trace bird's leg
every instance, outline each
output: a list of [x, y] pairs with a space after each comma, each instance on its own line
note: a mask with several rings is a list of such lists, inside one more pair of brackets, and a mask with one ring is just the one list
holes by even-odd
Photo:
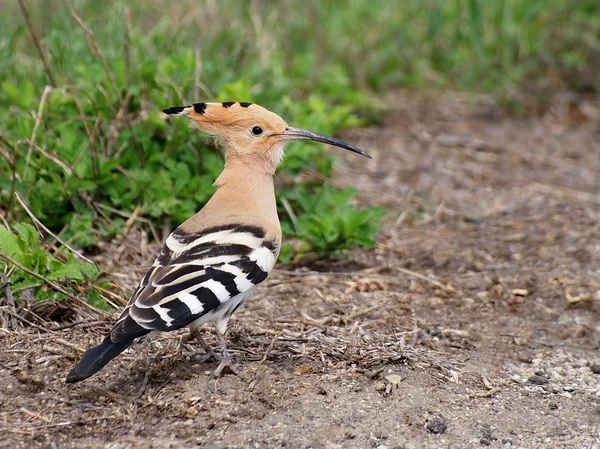
[[200, 331], [198, 328], [193, 328], [190, 332], [192, 336], [198, 340], [205, 352], [204, 356], [199, 356], [194, 360], [199, 363], [203, 363], [212, 358], [216, 361], [221, 361], [221, 357], [217, 354], [214, 351], [204, 340]]
[[225, 338], [224, 333], [221, 333], [217, 328], [216, 332], [221, 348], [221, 358], [220, 363], [213, 373], [213, 377], [217, 378], [221, 376], [223, 369], [228, 368], [234, 375], [241, 375], [240, 371], [235, 367], [228, 352]]
[[180, 357], [184, 352], [184, 346], [185, 342], [189, 340], [189, 336], [181, 336], [179, 339], [178, 345], [177, 346], [175, 355], [176, 357]]

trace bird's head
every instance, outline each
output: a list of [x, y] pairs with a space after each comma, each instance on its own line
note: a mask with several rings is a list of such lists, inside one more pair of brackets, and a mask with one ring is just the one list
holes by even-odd
[[258, 105], [244, 102], [208, 102], [206, 103], [196, 103], [190, 106], [177, 106], [162, 110], [165, 114], [184, 116], [192, 120], [192, 125], [222, 141], [226, 148], [227, 156], [249, 161], [257, 161], [263, 165], [268, 172], [273, 173], [283, 156], [283, 149], [286, 142], [292, 140], [312, 140], [340, 147], [367, 157], [372, 158], [367, 153], [356, 147], [340, 140], [310, 131], [290, 127], [283, 119], [276, 114]]

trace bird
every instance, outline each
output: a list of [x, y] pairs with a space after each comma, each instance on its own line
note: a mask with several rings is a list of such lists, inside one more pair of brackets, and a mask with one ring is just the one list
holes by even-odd
[[[225, 167], [214, 183], [216, 191], [200, 211], [179, 226], [167, 237], [155, 261], [141, 281], [114, 325], [99, 345], [88, 350], [66, 377], [66, 383], [79, 382], [95, 374], [121, 353], [141, 339], [187, 327], [205, 351], [204, 361], [212, 358], [219, 363], [212, 376], [219, 377], [225, 369], [238, 373], [227, 350], [225, 335], [230, 317], [268, 276], [275, 264], [281, 248], [282, 234], [277, 211], [273, 179], [276, 169], [283, 157], [285, 143], [294, 140], [310, 140], [336, 146], [369, 158], [369, 154], [357, 147], [338, 139], [314, 132], [291, 127], [278, 115], [256, 104], [245, 102], [206, 102], [163, 109], [166, 115], [186, 117], [194, 127], [214, 138], [225, 150]], [[204, 340], [199, 329], [206, 323], [213, 323], [220, 346], [220, 356]]]

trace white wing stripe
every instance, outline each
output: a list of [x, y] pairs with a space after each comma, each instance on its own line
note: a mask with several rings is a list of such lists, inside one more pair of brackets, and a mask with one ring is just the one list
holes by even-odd
[[267, 247], [262, 246], [253, 250], [249, 255], [249, 259], [254, 262], [265, 272], [270, 272], [273, 267], [275, 263], [275, 259], [274, 255]]
[[[170, 295], [163, 297], [157, 305], [161, 305], [167, 303], [173, 299], [179, 297], [183, 294], [188, 293], [197, 289], [201, 287], [204, 284], [200, 283], [176, 292]], [[150, 308], [155, 306], [146, 306], [136, 301], [135, 305], [139, 308]]]
[[238, 267], [226, 264], [218, 267], [219, 270], [233, 274], [235, 277], [234, 281], [239, 292], [245, 292], [255, 286], [251, 281], [247, 279], [246, 274]]
[[230, 299], [230, 295], [226, 288], [219, 282], [211, 279], [202, 283], [201, 286], [210, 289], [220, 302], [222, 303]]
[[241, 258], [237, 255], [223, 255], [221, 256], [209, 257], [205, 258], [201, 258], [188, 261], [184, 263], [178, 264], [174, 264], [168, 266], [172, 267], [190, 265], [207, 266], [211, 265], [227, 263], [235, 261]]
[[247, 246], [251, 248], [255, 248], [261, 245], [264, 239], [251, 235], [253, 234], [236, 232], [224, 237], [209, 240], [217, 244], [239, 244]]
[[154, 311], [156, 312], [165, 323], [169, 327], [173, 321], [173, 318], [168, 315], [169, 309], [164, 308], [160, 305], [156, 305], [154, 306], [153, 307]]
[[200, 314], [204, 309], [203, 304], [199, 301], [197, 297], [188, 292], [183, 292], [178, 295], [178, 297], [190, 310], [191, 314]]

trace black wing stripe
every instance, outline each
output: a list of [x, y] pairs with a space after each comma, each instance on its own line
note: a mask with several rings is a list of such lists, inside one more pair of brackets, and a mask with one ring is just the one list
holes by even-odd
[[236, 277], [234, 274], [210, 267], [207, 267], [206, 270], [207, 275], [211, 279], [220, 283], [224, 286], [231, 297], [232, 297], [240, 293], [240, 292], [235, 281]]
[[278, 249], [278, 244], [277, 246], [276, 242], [265, 240], [262, 245], [263, 246], [270, 250], [272, 253], [276, 254]]
[[184, 251], [175, 258], [173, 262], [179, 264], [195, 262], [195, 263], [202, 262], [202, 259], [215, 258], [223, 256], [231, 256], [233, 255], [241, 257], [249, 255], [252, 252], [253, 248], [240, 244], [218, 245], [210, 242], [209, 243], [203, 244], [193, 247], [188, 250]]
[[201, 287], [196, 290], [190, 293], [201, 301], [204, 306], [204, 310], [203, 314], [216, 309], [221, 305], [221, 303], [215, 294], [209, 288]]
[[155, 273], [160, 267], [158, 266], [152, 266], [143, 278], [141, 282], [140, 281], [140, 286], [142, 286], [148, 284], [150, 279], [152, 278]]
[[131, 316], [127, 316], [124, 320], [117, 323], [111, 332], [111, 340], [116, 343], [122, 341], [129, 340], [140, 337], [149, 333], [151, 331], [137, 323]]
[[199, 232], [188, 233], [181, 228], [180, 227], [174, 230], [171, 236], [181, 244], [185, 245], [192, 243], [197, 239], [208, 235], [224, 231], [228, 231], [244, 233], [248, 233], [258, 238], [264, 238], [265, 234], [265, 230], [258, 226], [246, 225], [237, 223], [230, 224], [206, 228]]
[[209, 279], [206, 274], [201, 276], [188, 279], [180, 283], [159, 287], [152, 289], [147, 288], [142, 291], [135, 302], [135, 306], [142, 308], [149, 308], [163, 301], [168, 298], [176, 295], [180, 292], [191, 289], [197, 285]]
[[171, 249], [167, 245], [163, 245], [163, 246], [159, 255], [156, 259], [153, 265], [154, 266], [165, 266], [170, 264], [173, 253]]
[[[185, 326], [189, 322], [193, 321], [191, 312], [189, 307], [185, 303], [180, 300], [176, 298], [163, 305], [164, 308], [169, 309], [168, 314], [173, 320], [172, 324], [168, 327], [164, 321], [158, 323], [158, 329], [161, 330], [172, 329], [175, 325], [177, 328]], [[178, 325], [181, 323], [186, 323], [184, 324]]]
[[193, 265], [180, 265], [167, 267], [153, 279], [153, 283], [155, 286], [171, 284], [185, 276], [196, 273], [198, 275], [203, 274], [204, 270], [203, 266], [197, 265]]
[[236, 227], [235, 228], [235, 232], [246, 233], [248, 233], [258, 238], [264, 238], [266, 234], [264, 229], [258, 226], [246, 225], [241, 224]]
[[247, 279], [251, 281], [255, 285], [257, 285], [266, 279], [268, 273], [262, 270], [255, 262], [246, 258], [229, 263], [232, 265], [236, 266], [242, 270], [246, 275]]

